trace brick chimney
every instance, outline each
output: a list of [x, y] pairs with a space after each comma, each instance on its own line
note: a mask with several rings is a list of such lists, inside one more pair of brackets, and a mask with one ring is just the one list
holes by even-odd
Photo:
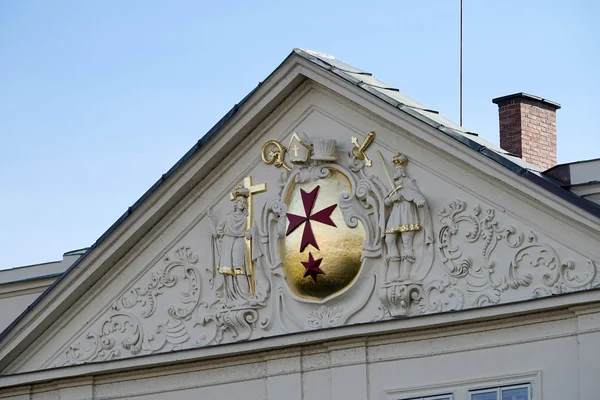
[[500, 147], [539, 167], [543, 171], [555, 166], [557, 160], [556, 133], [556, 110], [561, 108], [560, 104], [525, 93], [517, 93], [493, 99], [492, 102], [498, 105], [500, 133]]

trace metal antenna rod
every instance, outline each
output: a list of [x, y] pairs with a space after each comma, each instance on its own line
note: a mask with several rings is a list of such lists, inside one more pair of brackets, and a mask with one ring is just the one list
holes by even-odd
[[460, 67], [459, 65], [460, 80], [459, 84], [460, 88], [460, 126], [464, 125], [463, 124], [463, 0], [460, 0], [460, 57]]

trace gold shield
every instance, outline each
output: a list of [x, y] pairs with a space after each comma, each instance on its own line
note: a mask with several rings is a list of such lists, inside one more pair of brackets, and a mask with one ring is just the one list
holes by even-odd
[[[295, 295], [303, 298], [315, 300], [323, 300], [338, 293], [346, 288], [354, 282], [361, 268], [361, 258], [365, 233], [361, 222], [354, 228], [348, 227], [344, 221], [342, 213], [338, 204], [341, 192], [350, 193], [352, 188], [348, 178], [340, 172], [332, 170], [330, 178], [298, 184], [292, 181], [284, 195], [285, 202], [288, 206], [288, 214], [305, 215], [305, 210], [300, 190], [311, 192], [318, 186], [318, 194], [312, 209], [314, 213], [337, 204], [330, 217], [335, 226], [313, 221], [311, 225], [319, 250], [310, 244], [301, 252], [301, 246], [304, 230], [302, 226], [286, 235], [284, 239], [280, 241], [280, 248], [285, 276], [288, 286]], [[311, 276], [305, 276], [307, 269], [303, 263], [309, 262], [309, 255], [315, 260], [321, 259], [319, 267], [321, 271], [313, 280]], [[289, 219], [285, 228], [289, 228]]]

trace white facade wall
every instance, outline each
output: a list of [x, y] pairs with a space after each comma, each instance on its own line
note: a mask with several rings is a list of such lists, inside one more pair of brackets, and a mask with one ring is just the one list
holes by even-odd
[[41, 294], [70, 266], [84, 253], [86, 249], [82, 249], [69, 252], [64, 254], [62, 261], [52, 262], [3, 270], [0, 270], [0, 333], [7, 327]]
[[21, 291], [14, 293], [0, 294], [0, 331], [3, 331], [7, 327], [51, 284], [53, 280], [50, 280], [46, 285], [37, 288], [30, 292], [28, 291], [24, 293]]
[[157, 368], [142, 367], [128, 372], [110, 373], [99, 371], [91, 376], [65, 379], [0, 391], [1, 399], [166, 399], [286, 399], [392, 400], [439, 394], [453, 394], [455, 400], [469, 400], [468, 390], [531, 382], [534, 400], [596, 400], [600, 391], [600, 381], [597, 377], [597, 361], [600, 356], [600, 309], [586, 308], [551, 312], [408, 332], [398, 332], [387, 335], [332, 341], [252, 354], [201, 361], [172, 364]]

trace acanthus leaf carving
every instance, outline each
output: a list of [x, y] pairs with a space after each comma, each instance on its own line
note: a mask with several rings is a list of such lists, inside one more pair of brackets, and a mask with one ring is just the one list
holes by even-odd
[[320, 329], [333, 327], [340, 326], [343, 322], [344, 313], [342, 309], [337, 306], [330, 307], [322, 306], [316, 310], [310, 311], [307, 318], [307, 327], [310, 329]]

